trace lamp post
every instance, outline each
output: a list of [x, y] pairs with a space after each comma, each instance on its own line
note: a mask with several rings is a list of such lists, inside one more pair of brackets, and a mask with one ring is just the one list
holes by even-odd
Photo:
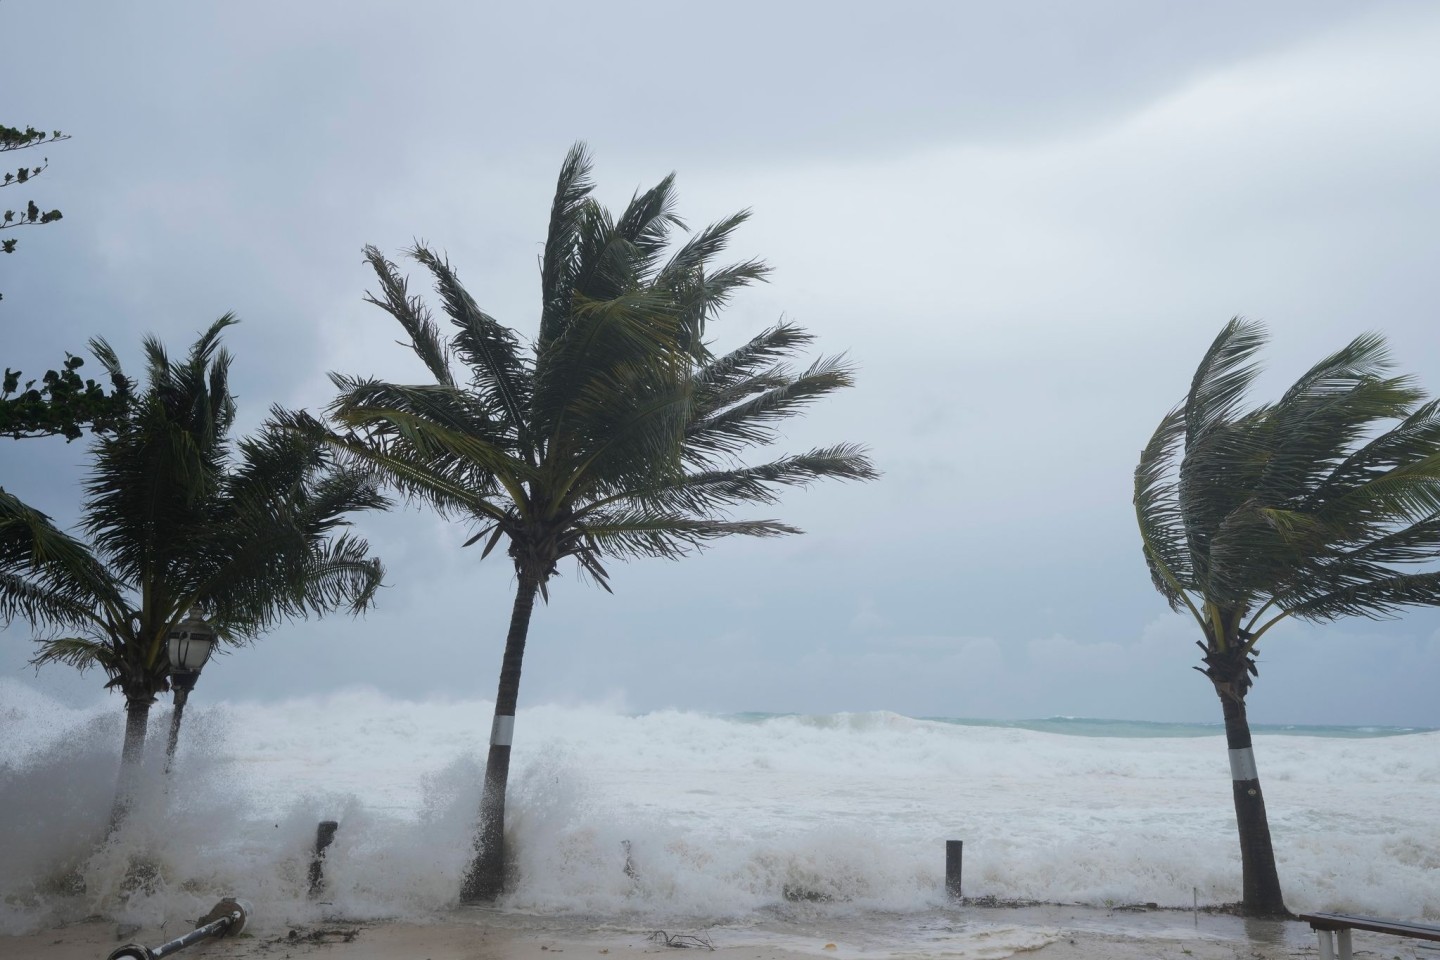
[[200, 672], [212, 653], [216, 640], [215, 632], [203, 619], [189, 616], [171, 630], [168, 639], [168, 647], [174, 703], [167, 747], [166, 771], [168, 771], [174, 759], [182, 716], [188, 696], [198, 680]]

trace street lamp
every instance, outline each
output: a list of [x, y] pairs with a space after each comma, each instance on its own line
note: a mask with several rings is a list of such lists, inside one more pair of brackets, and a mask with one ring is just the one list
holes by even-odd
[[201, 670], [210, 657], [216, 642], [216, 632], [203, 620], [193, 616], [188, 616], [170, 631], [168, 639], [168, 651], [174, 700], [167, 750], [166, 770], [170, 767], [176, 750], [183, 711], [189, 694], [198, 680]]

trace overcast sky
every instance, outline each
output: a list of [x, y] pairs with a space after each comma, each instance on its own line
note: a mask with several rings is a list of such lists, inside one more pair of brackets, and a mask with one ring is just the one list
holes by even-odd
[[[1401, 367], [1440, 392], [1435, 306], [1440, 300], [1440, 7], [1422, 2], [976, 3], [487, 4], [348, 0], [230, 4], [3, 1], [6, 56], [2, 123], [66, 130], [30, 195], [65, 212], [60, 225], [19, 232], [20, 251], [0, 260], [2, 363], [39, 373], [99, 334], [138, 372], [140, 336], [152, 331], [179, 353], [217, 316], [233, 309], [243, 322], [227, 332], [243, 429], [253, 429], [272, 403], [319, 408], [331, 396], [326, 371], [421, 380], [391, 318], [361, 301], [372, 282], [359, 253], [370, 242], [395, 256], [416, 237], [444, 250], [488, 311], [529, 336], [538, 322], [538, 256], [558, 164], [575, 139], [591, 144], [601, 199], [615, 206], [674, 169], [684, 216], [696, 226], [747, 206], [755, 212], [732, 252], [769, 260], [774, 282], [744, 295], [709, 329], [722, 348], [785, 316], [813, 330], [823, 353], [848, 352], [860, 382], [786, 431], [791, 448], [845, 440], [869, 444], [883, 480], [799, 491], [772, 513], [808, 531], [788, 541], [732, 542], [680, 563], [650, 560], [613, 568], [614, 597], [577, 580], [569, 564], [532, 623], [520, 703], [603, 701], [631, 710], [896, 711], [911, 715], [1016, 718], [1055, 715], [1218, 721], [1214, 692], [1195, 672], [1197, 629], [1153, 592], [1140, 555], [1130, 498], [1133, 462], [1159, 417], [1182, 395], [1201, 353], [1232, 314], [1264, 320], [1272, 333], [1264, 400], [1316, 359], [1366, 329], [1385, 332]], [[370, 616], [291, 624], [207, 668], [195, 698], [282, 698], [363, 683], [400, 697], [493, 697], [514, 579], [505, 559], [459, 548], [470, 532], [413, 509], [357, 521], [389, 568], [388, 586]], [[1395, 622], [1278, 627], [1264, 646], [1250, 716], [1260, 722], [1440, 725], [1440, 616], [1426, 611]], [[76, 518], [87, 445], [49, 440], [0, 443], [0, 484], [67, 524]], [[0, 634], [0, 671], [78, 703], [98, 699], [103, 678], [52, 667], [34, 678], [25, 626]]]

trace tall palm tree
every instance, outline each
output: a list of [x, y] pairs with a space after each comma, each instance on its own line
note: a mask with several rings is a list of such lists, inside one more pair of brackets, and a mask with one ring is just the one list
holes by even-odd
[[[537, 340], [526, 351], [515, 334], [481, 310], [446, 261], [421, 245], [409, 252], [430, 272], [453, 330], [444, 340], [421, 298], [409, 296], [405, 277], [374, 248], [366, 248], [382, 294], [368, 298], [399, 321], [435, 382], [415, 387], [333, 375], [341, 392], [329, 413], [346, 433], [335, 441], [386, 476], [399, 491], [479, 528], [469, 543], [484, 540], [484, 556], [505, 539], [518, 583], [499, 678], [474, 861], [463, 883], [462, 900], [492, 900], [503, 891], [505, 794], [523, 654], [536, 595], [546, 598], [559, 561], [574, 556], [581, 572], [609, 590], [606, 557], [677, 557], [727, 535], [772, 536], [800, 532], [776, 520], [731, 519], [732, 505], [775, 502], [777, 489], [828, 477], [863, 480], [878, 476], [860, 447], [842, 444], [747, 467], [736, 454], [776, 439], [775, 425], [820, 397], [851, 384], [851, 370], [837, 359], [823, 359], [799, 372], [782, 363], [812, 338], [784, 322], [723, 357], [711, 356], [702, 339], [706, 321], [735, 290], [764, 277], [768, 268], [754, 260], [712, 269], [711, 263], [747, 215], [735, 214], [669, 247], [671, 229], [684, 226], [674, 212], [673, 175], [634, 197], [617, 219], [590, 196], [589, 161], [578, 144], [562, 166], [540, 265], [542, 302]], [[463, 377], [452, 371], [457, 357], [465, 369]]]
[[[0, 498], [0, 531], [12, 531], [0, 578], [0, 612], [22, 615], [56, 634], [41, 640], [34, 664], [65, 663], [83, 669], [97, 665], [125, 698], [127, 721], [112, 825], [118, 825], [129, 805], [143, 751], [150, 707], [168, 684], [167, 636], [190, 613], [204, 615], [223, 644], [247, 643], [284, 619], [327, 613], [345, 605], [357, 613], [370, 605], [384, 573], [379, 560], [368, 556], [368, 544], [343, 532], [348, 512], [385, 507], [388, 503], [366, 475], [336, 466], [329, 449], [310, 438], [269, 425], [239, 443], [235, 458], [229, 436], [236, 408], [228, 386], [229, 354], [220, 347], [220, 332], [235, 320], [227, 314], [201, 335], [185, 359], [173, 363], [155, 338], [146, 339], [147, 382], [114, 432], [97, 440], [81, 527], [94, 547], [59, 533], [47, 521]], [[125, 378], [112, 347], [97, 339], [91, 349], [116, 378]]]
[[1256, 676], [1257, 643], [1286, 617], [1325, 623], [1346, 615], [1385, 617], [1406, 606], [1440, 604], [1440, 575], [1432, 567], [1440, 545], [1440, 402], [1427, 402], [1409, 377], [1393, 376], [1383, 338], [1368, 333], [1312, 367], [1275, 403], [1244, 410], [1245, 394], [1259, 368], [1250, 359], [1266, 340], [1261, 325], [1236, 318], [1225, 327], [1202, 359], [1185, 400], [1162, 419], [1136, 468], [1134, 500], [1145, 556], [1155, 586], [1175, 610], [1188, 610], [1204, 635], [1202, 672], [1216, 689], [1224, 715], [1243, 868], [1243, 910], [1254, 915], [1286, 915], [1246, 713], [1246, 697]]

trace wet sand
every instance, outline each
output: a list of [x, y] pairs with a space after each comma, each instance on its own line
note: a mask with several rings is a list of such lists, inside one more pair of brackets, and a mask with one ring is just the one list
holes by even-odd
[[[712, 956], [719, 960], [794, 960], [819, 957], [838, 958], [992, 960], [1018, 955], [1036, 960], [1285, 960], [1316, 955], [1315, 941], [1304, 924], [1253, 921], [1175, 911], [1127, 911], [1048, 905], [1022, 908], [961, 908], [948, 915], [859, 920], [819, 915], [751, 926], [675, 927], [668, 934], [701, 937], [715, 949], [693, 940], [683, 956]], [[284, 929], [257, 929], [235, 938], [206, 941], [172, 956], [236, 960], [551, 960], [556, 956], [613, 960], [676, 955], [681, 948], [664, 944], [630, 917], [623, 928], [605, 921], [527, 916], [486, 909], [454, 911], [426, 922], [400, 921], [332, 922]], [[122, 943], [137, 942], [153, 947], [188, 930], [186, 924], [168, 924], [166, 929], [120, 930], [114, 922], [93, 919], [22, 937], [0, 937], [0, 958], [11, 960], [101, 960]], [[1381, 950], [1385, 957], [1412, 957], [1413, 943], [1356, 934], [1356, 952]]]

